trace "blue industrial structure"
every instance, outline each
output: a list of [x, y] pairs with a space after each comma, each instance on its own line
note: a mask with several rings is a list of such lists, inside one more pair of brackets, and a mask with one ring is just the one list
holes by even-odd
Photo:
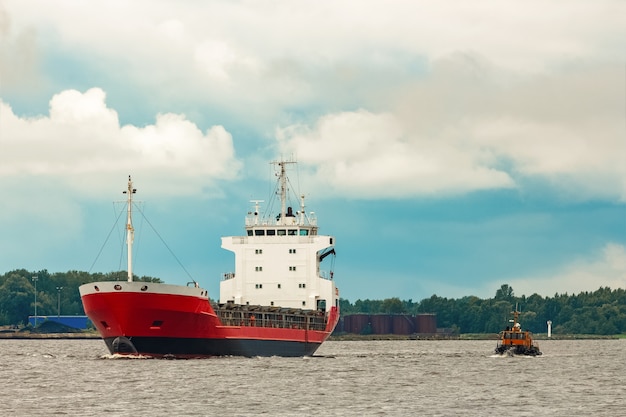
[[[61, 316], [53, 315], [47, 316], [37, 315], [37, 324], [38, 326], [47, 321], [55, 322], [70, 327], [78, 329], [86, 329], [91, 322], [86, 315], [81, 316], [59, 315]], [[35, 316], [29, 316], [29, 322], [31, 326], [35, 326]]]

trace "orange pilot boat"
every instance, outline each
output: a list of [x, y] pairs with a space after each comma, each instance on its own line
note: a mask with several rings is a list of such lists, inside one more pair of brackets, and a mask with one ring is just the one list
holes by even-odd
[[512, 312], [514, 319], [509, 321], [513, 323], [513, 325], [500, 332], [500, 338], [494, 353], [501, 354], [509, 354], [533, 356], [541, 355], [542, 353], [539, 349], [538, 345], [533, 342], [531, 331], [523, 331], [519, 322], [518, 323], [519, 313], [516, 306], [516, 310]]

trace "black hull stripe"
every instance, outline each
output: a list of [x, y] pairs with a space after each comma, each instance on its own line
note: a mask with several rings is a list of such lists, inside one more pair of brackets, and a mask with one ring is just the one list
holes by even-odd
[[[128, 337], [138, 354], [162, 357], [162, 356], [185, 357], [234, 356], [244, 356], [248, 357], [259, 356], [272, 356], [295, 357], [310, 356], [318, 349], [321, 343], [271, 340], [239, 339], [214, 339], [180, 338], [138, 337]], [[108, 338], [104, 340], [111, 354], [127, 352], [116, 352], [113, 346], [115, 338]]]

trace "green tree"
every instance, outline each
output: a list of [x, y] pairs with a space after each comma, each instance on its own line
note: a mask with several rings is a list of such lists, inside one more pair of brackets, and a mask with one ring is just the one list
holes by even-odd
[[383, 300], [381, 308], [383, 313], [393, 314], [397, 314], [406, 313], [405, 305], [398, 297], [394, 297]]
[[512, 287], [511, 287], [507, 284], [503, 284], [500, 289], [497, 290], [495, 296], [495, 300], [511, 301], [513, 300], [514, 292]]
[[24, 324], [28, 323], [28, 317], [34, 310], [34, 288], [30, 281], [18, 274], [12, 274], [4, 279], [0, 289], [0, 318], [2, 321], [1, 325], [14, 324]]

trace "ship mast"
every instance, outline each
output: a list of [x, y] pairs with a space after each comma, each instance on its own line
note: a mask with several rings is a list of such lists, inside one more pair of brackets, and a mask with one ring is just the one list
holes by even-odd
[[133, 188], [132, 183], [131, 176], [129, 174], [128, 184], [128, 189], [122, 193], [127, 194], [127, 225], [126, 223], [127, 235], [126, 239], [128, 254], [127, 253], [128, 263], [128, 277], [127, 282], [133, 282], [132, 261], [132, 247], [134, 239], [134, 229], [132, 223], [132, 195], [136, 193], [137, 190]]
[[280, 166], [279, 180], [280, 184], [279, 196], [280, 194], [281, 207], [280, 218], [283, 223], [286, 217], [287, 184], [286, 165], [289, 164], [295, 164], [295, 161], [281, 161], [273, 161], [272, 164]]

